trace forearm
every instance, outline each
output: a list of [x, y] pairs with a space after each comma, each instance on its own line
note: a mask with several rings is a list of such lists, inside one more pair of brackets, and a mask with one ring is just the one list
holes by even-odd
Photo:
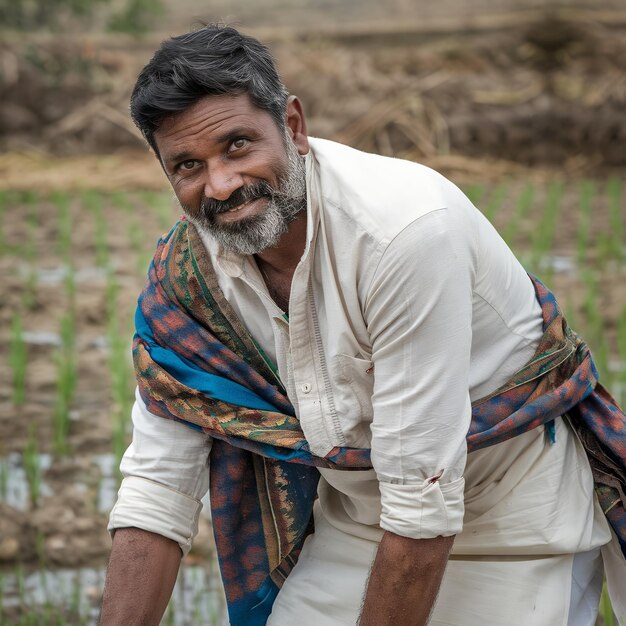
[[437, 537], [433, 539], [413, 539], [400, 536], [390, 532], [385, 532], [377, 553], [370, 576], [359, 626], [424, 626], [427, 622], [438, 592], [453, 542], [454, 537]]
[[162, 536], [136, 528], [119, 528], [115, 534], [106, 578], [101, 615], [100, 626], [126, 626], [130, 624], [137, 626], [158, 626], [171, 595], [178, 571], [182, 554], [179, 545], [175, 542]]

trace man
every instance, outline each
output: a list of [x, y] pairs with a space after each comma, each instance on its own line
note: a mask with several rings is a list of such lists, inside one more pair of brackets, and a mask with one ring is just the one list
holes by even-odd
[[[447, 625], [591, 626], [595, 621], [603, 576], [601, 551], [615, 557], [617, 544], [594, 495], [592, 474], [581, 443], [562, 414], [593, 392], [593, 365], [582, 344], [566, 330], [543, 287], [533, 283], [488, 222], [447, 179], [417, 164], [361, 153], [336, 143], [308, 138], [302, 104], [282, 86], [267, 48], [231, 28], [210, 26], [165, 42], [138, 78], [130, 111], [167, 175], [186, 216], [160, 243], [138, 310], [134, 353], [140, 391], [133, 411], [134, 437], [121, 465], [125, 476], [109, 526], [114, 535], [101, 624], [157, 624], [166, 606], [182, 555], [189, 550], [208, 481], [218, 548], [232, 624], [324, 626]], [[530, 415], [535, 398], [554, 407], [502, 437], [491, 435], [509, 421], [492, 422], [505, 403], [518, 403], [502, 416]], [[307, 524], [313, 506], [314, 530]]]

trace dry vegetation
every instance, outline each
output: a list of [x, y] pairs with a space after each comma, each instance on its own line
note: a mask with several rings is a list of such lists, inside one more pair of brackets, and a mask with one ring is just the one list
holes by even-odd
[[[278, 59], [285, 82], [305, 103], [312, 134], [338, 139], [364, 149], [442, 163], [449, 154], [509, 161], [531, 166], [563, 168], [568, 171], [594, 173], [606, 168], [619, 168], [625, 164], [626, 119], [622, 113], [626, 104], [626, 69], [621, 61], [626, 53], [626, 13], [612, 13], [594, 21], [585, 13], [564, 13], [547, 17], [538, 12], [481, 22], [471, 34], [426, 26], [380, 27], [376, 31], [357, 28], [329, 31], [325, 37], [305, 31], [287, 38], [283, 30], [264, 33]], [[154, 38], [128, 46], [128, 40], [92, 37], [51, 38], [41, 35], [0, 46], [0, 81], [5, 97], [0, 118], [0, 148], [4, 151], [31, 151], [55, 154], [89, 154], [141, 148], [141, 141], [127, 115], [128, 97], [134, 76], [158, 41]]]
[[[91, 35], [60, 38], [41, 35], [20, 37], [7, 36], [0, 45], [0, 271], [0, 520], [0, 624], [93, 624], [102, 581], [83, 583], [83, 570], [73, 569], [78, 585], [64, 595], [56, 586], [63, 568], [102, 567], [110, 543], [104, 525], [118, 479], [114, 466], [129, 436], [128, 412], [133, 388], [129, 350], [133, 308], [155, 240], [176, 219], [177, 211], [159, 168], [127, 117], [128, 95], [137, 72], [160, 39], [153, 36], [138, 40]], [[571, 322], [591, 343], [606, 383], [626, 400], [626, 265], [624, 193], [626, 154], [626, 12], [590, 13], [565, 7], [547, 17], [536, 9], [505, 15], [463, 15], [470, 31], [439, 17], [431, 22], [378, 20], [370, 3], [370, 23], [341, 29], [327, 19], [324, 36], [302, 28], [279, 29], [269, 18], [256, 28], [260, 36], [271, 43], [287, 85], [304, 100], [312, 134], [337, 139], [363, 149], [424, 161], [452, 177], [490, 218], [525, 264], [553, 286]], [[168, 619], [178, 624], [219, 623], [219, 592], [205, 594], [211, 564], [209, 523], [205, 519], [195, 553], [189, 558], [183, 588], [209, 599], [209, 605], [187, 615], [178, 605]], [[442, 0], [441, 7], [458, 6], [458, 0]], [[203, 564], [202, 577], [192, 566]]]

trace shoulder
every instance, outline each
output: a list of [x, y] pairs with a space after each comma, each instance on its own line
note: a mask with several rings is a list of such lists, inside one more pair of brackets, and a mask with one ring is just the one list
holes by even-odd
[[454, 184], [436, 171], [419, 163], [362, 152], [341, 144], [327, 140], [310, 138], [311, 153], [315, 160], [319, 183], [319, 193], [323, 212], [340, 212], [343, 218], [351, 221], [377, 239], [390, 241], [409, 225], [432, 212], [448, 209], [451, 213], [461, 213], [453, 221], [458, 222], [470, 217], [474, 207]]

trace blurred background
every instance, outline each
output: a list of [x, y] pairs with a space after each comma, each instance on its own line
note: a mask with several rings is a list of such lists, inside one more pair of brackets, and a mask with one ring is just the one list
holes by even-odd
[[[0, 624], [96, 624], [110, 540], [105, 525], [119, 482], [117, 466], [131, 435], [130, 416], [134, 386], [130, 348], [133, 310], [157, 239], [179, 215], [163, 174], [128, 117], [128, 100], [136, 75], [163, 39], [213, 21], [230, 23], [270, 45], [288, 89], [302, 98], [312, 135], [338, 140], [365, 150], [417, 160], [438, 169], [459, 185], [488, 217], [527, 267], [554, 288], [569, 320], [591, 346], [606, 386], [626, 403], [626, 257], [624, 192], [626, 155], [626, 9], [622, 0], [568, 2], [529, 0], [441, 0], [437, 2], [353, 0], [0, 0]], [[203, 513], [199, 538], [185, 562], [164, 624], [224, 624], [224, 605], [214, 561], [209, 517]], [[598, 624], [614, 624], [606, 601]]]

